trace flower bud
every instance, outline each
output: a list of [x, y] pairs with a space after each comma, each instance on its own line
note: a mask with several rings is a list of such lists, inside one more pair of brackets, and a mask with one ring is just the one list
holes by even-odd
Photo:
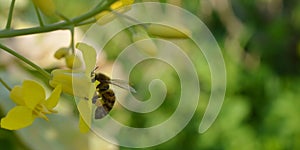
[[[133, 0], [121, 0], [117, 1], [112, 4], [111, 3], [110, 9], [116, 11], [118, 13], [123, 13], [129, 10], [132, 7], [125, 7], [123, 6], [128, 6], [132, 4], [135, 1]], [[99, 25], [103, 25], [107, 23], [112, 21], [112, 20], [116, 18], [116, 15], [112, 13], [109, 11], [103, 11], [101, 12], [95, 16], [95, 19], [98, 20], [97, 23]]]
[[45, 15], [50, 16], [54, 15], [55, 13], [55, 9], [56, 11], [55, 5], [53, 1], [54, 0], [32, 0], [35, 6], [37, 6]]
[[119, 8], [123, 7], [123, 5], [122, 1], [118, 1], [114, 2], [112, 5], [111, 3], [110, 9], [115, 10]]
[[134, 3], [134, 0], [121, 0], [121, 2], [122, 2], [124, 6], [130, 5]]
[[187, 28], [179, 27], [173, 28], [168, 26], [157, 24], [151, 24], [147, 26], [147, 30], [149, 34], [160, 37], [165, 38], [189, 38], [190, 34], [191, 36], [190, 30], [186, 29]]
[[63, 47], [61, 48], [60, 48], [55, 52], [54, 57], [58, 59], [60, 59], [68, 55], [69, 55], [69, 48]]
[[81, 67], [82, 63], [79, 57], [73, 54], [69, 55], [68, 54], [65, 58], [66, 64], [68, 68], [73, 69], [77, 69]]
[[116, 18], [115, 14], [112, 13], [108, 11], [102, 11], [102, 12], [96, 15], [95, 18], [97, 20], [97, 24], [99, 25], [103, 25], [107, 23], [112, 21], [112, 20]]

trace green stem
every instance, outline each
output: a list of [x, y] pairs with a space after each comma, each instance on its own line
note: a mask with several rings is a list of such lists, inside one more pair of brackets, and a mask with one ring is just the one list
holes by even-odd
[[34, 4], [35, 11], [37, 15], [39, 23], [41, 27], [44, 27], [44, 24], [39, 10], [37, 6], [35, 5]]
[[107, 0], [106, 3], [101, 2], [103, 3], [97, 7], [96, 7], [90, 11], [80, 16], [70, 19], [70, 23], [69, 21], [66, 21], [50, 24], [43, 27], [36, 27], [23, 29], [19, 29], [11, 31], [4, 30], [0, 31], [0, 38], [5, 38], [18, 36], [25, 35], [41, 33], [43, 33], [58, 30], [68, 30], [70, 25], [77, 26], [82, 22], [94, 16], [104, 10], [107, 10], [112, 3], [116, 1], [117, 0]]
[[72, 52], [72, 54], [75, 54], [75, 49], [74, 36], [75, 35], [74, 31], [74, 27], [73, 26], [70, 30], [71, 36], [71, 41], [70, 45]]
[[34, 63], [29, 60], [21, 55], [17, 53], [13, 50], [5, 46], [0, 43], [0, 48], [14, 56], [18, 58], [29, 65], [35, 69], [39, 72], [45, 77], [49, 80], [51, 79], [51, 78], [50, 74], [43, 69], [38, 66]]
[[79, 23], [74, 25], [74, 28], [76, 26], [80, 26], [89, 24], [97, 22], [98, 21], [94, 18], [92, 18], [92, 19], [84, 21], [85, 22], [81, 22]]
[[6, 26], [6, 29], [10, 29], [11, 25], [12, 18], [14, 6], [15, 4], [15, 0], [12, 0], [11, 3], [9, 12]]
[[5, 84], [7, 83], [3, 80], [2, 79], [1, 77], [0, 80], [0, 81], [7, 90], [11, 91], [11, 88], [7, 85], [9, 84]]

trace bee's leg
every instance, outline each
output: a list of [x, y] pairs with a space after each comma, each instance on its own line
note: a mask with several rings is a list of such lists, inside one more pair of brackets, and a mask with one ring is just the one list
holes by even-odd
[[94, 78], [92, 78], [91, 81], [93, 83], [95, 83], [96, 79]]
[[99, 97], [97, 93], [96, 91], [92, 99], [92, 102], [94, 105]]

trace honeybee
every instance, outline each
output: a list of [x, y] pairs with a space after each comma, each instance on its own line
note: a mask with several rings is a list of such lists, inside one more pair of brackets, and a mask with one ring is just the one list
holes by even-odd
[[104, 117], [110, 112], [114, 105], [116, 99], [115, 94], [113, 90], [111, 90], [109, 84], [114, 85], [134, 93], [136, 93], [135, 89], [131, 87], [128, 83], [122, 80], [115, 79], [111, 79], [107, 76], [101, 73], [94, 73], [94, 70], [91, 74], [92, 78], [92, 82], [99, 81], [100, 83], [96, 86], [96, 90], [94, 95], [92, 99], [92, 103], [96, 105], [95, 115], [94, 118], [96, 119], [100, 119]]

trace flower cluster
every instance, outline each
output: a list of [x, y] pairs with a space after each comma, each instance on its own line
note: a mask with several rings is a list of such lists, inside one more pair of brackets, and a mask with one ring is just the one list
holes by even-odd
[[[55, 108], [60, 98], [61, 92], [63, 92], [71, 95], [78, 99], [77, 106], [79, 113], [79, 125], [80, 131], [85, 132], [90, 130], [92, 116], [92, 98], [95, 93], [97, 82], [93, 82], [91, 78], [91, 73], [94, 70], [96, 62], [96, 50], [92, 47], [84, 43], [77, 43], [76, 48], [81, 51], [84, 63], [81, 60], [75, 53], [74, 34], [72, 34], [71, 44], [69, 47], [63, 47], [57, 50], [53, 57], [60, 59], [64, 59], [66, 64], [66, 69], [56, 69], [52, 70], [51, 74], [36, 65], [8, 48], [0, 45], [0, 48], [5, 50], [21, 59], [25, 62], [33, 67], [49, 80], [49, 84], [53, 89], [53, 90], [50, 96], [46, 99], [46, 93], [42, 85], [32, 80], [25, 80], [22, 85], [13, 87], [10, 91], [10, 99], [17, 105], [9, 111], [7, 115], [0, 120], [0, 127], [10, 130], [16, 130], [27, 127], [33, 123], [36, 118], [41, 118], [48, 121], [48, 114], [56, 113]], [[162, 25], [156, 24], [142, 24], [140, 25], [132, 26], [132, 41], [138, 49], [151, 56], [157, 55], [158, 51], [157, 45], [151, 39], [151, 37], [172, 38], [188, 38], [191, 34], [189, 30], [183, 29], [179, 30]], [[110, 8], [105, 10], [94, 16], [98, 21], [96, 22], [101, 25], [105, 24], [115, 19], [117, 14], [123, 13], [131, 9], [131, 6], [134, 2], [134, 0], [118, 0], [110, 5]], [[53, 0], [32, 0], [35, 6], [46, 16], [57, 15], [56, 9]], [[43, 25], [42, 20], [40, 20], [41, 27]], [[69, 18], [64, 18], [67, 22]], [[75, 31], [70, 29], [72, 33]], [[85, 68], [82, 69], [84, 64]]]
[[[85, 132], [89, 131], [90, 129], [92, 111], [91, 110], [92, 101], [91, 100], [96, 88], [94, 84], [91, 79], [91, 73], [95, 66], [96, 60], [96, 53], [95, 49], [88, 45], [83, 43], [78, 43], [77, 48], [82, 52], [85, 65], [85, 70], [75, 69], [71, 66], [70, 69], [54, 69], [51, 73], [51, 77], [49, 81], [49, 85], [54, 88], [51, 95], [46, 99], [46, 94], [44, 88], [38, 83], [34, 81], [30, 80], [25, 80], [22, 85], [19, 85], [12, 88], [10, 92], [10, 99], [17, 105], [11, 109], [5, 117], [1, 119], [0, 125], [2, 129], [3, 128], [10, 130], [16, 130], [27, 127], [33, 123], [36, 118], [42, 118], [48, 121], [50, 119], [45, 115], [55, 113], [54, 107], [58, 104], [61, 92], [63, 92], [74, 96], [75, 97], [81, 99], [78, 103], [78, 109], [80, 113], [79, 122], [80, 131]], [[62, 58], [73, 54], [69, 54], [65, 49], [59, 49], [55, 54], [55, 58]]]

